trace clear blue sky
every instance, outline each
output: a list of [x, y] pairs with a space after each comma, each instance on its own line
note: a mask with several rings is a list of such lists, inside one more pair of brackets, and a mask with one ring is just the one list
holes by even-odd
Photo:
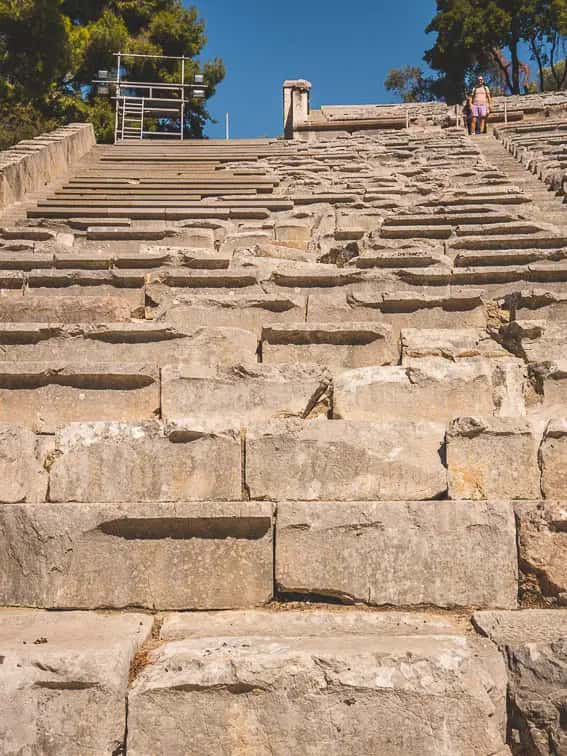
[[420, 64], [424, 50], [433, 44], [434, 38], [425, 36], [424, 29], [435, 13], [435, 0], [349, 0], [282, 0], [194, 0], [186, 5], [195, 5], [207, 23], [208, 44], [201, 55], [202, 60], [217, 56], [224, 59], [228, 75], [219, 87], [216, 96], [209, 101], [209, 111], [220, 123], [207, 126], [206, 134], [213, 138], [224, 137], [224, 117], [228, 110], [231, 120], [231, 137], [277, 136], [282, 130], [282, 83], [285, 79], [304, 78], [312, 82], [312, 108], [322, 105], [390, 102], [394, 99], [383, 89], [383, 81], [389, 69], [406, 64]]

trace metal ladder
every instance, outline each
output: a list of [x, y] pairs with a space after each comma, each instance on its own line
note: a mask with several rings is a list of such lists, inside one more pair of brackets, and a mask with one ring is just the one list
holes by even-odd
[[116, 126], [115, 141], [138, 140], [143, 139], [144, 114], [144, 98], [123, 96], [119, 104], [117, 123]]

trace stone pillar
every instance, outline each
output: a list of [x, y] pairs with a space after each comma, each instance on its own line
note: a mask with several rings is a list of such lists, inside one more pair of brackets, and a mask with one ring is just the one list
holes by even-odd
[[309, 115], [310, 109], [310, 97], [311, 83], [305, 80], [286, 80], [283, 85], [284, 132], [285, 139], [293, 139], [295, 128], [300, 124], [305, 123]]

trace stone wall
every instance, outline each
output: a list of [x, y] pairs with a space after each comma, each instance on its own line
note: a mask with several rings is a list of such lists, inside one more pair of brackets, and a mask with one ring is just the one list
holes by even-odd
[[22, 140], [9, 149], [0, 153], [0, 210], [20, 200], [27, 194], [36, 192], [54, 180], [67, 174], [74, 163], [86, 154], [96, 143], [92, 124], [75, 123], [59, 128], [54, 131], [29, 140]]

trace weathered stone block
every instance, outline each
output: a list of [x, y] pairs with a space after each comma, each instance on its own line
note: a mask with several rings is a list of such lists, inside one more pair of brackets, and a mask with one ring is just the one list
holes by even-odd
[[206, 614], [207, 622], [203, 623], [203, 615], [189, 612], [164, 614], [160, 632], [160, 639], [167, 641], [189, 638], [206, 638], [226, 636], [275, 637], [331, 637], [337, 635], [394, 636], [449, 635], [459, 633], [459, 626], [452, 615], [416, 612], [388, 611], [371, 611], [352, 606], [344, 606], [340, 610], [307, 604], [298, 611], [293, 610], [282, 612], [271, 607], [223, 612], [210, 612]]
[[254, 334], [244, 330], [229, 328], [178, 328], [162, 322], [82, 325], [37, 324], [8, 324], [0, 327], [0, 361], [61, 361], [85, 364], [106, 363], [172, 364], [180, 361], [208, 371], [212, 366], [221, 365], [229, 366], [248, 361], [256, 363], [257, 338]]
[[563, 502], [541, 501], [537, 502], [517, 502], [515, 506], [518, 526], [518, 538], [520, 566], [525, 578], [524, 591], [530, 593], [537, 592], [538, 596], [526, 595], [526, 599], [536, 599], [550, 605], [560, 602], [565, 605], [567, 598], [567, 508]]
[[137, 304], [120, 296], [83, 296], [79, 295], [59, 296], [49, 296], [30, 293], [23, 295], [21, 291], [4, 290], [0, 295], [0, 322], [5, 323], [41, 322], [68, 323], [126, 322], [133, 317], [143, 316], [143, 303], [141, 293]]
[[[360, 635], [339, 634], [328, 637], [288, 636], [281, 632], [272, 637], [226, 636], [188, 639], [166, 643], [150, 655], [149, 663], [135, 680], [128, 698], [128, 754], [139, 756], [154, 752], [182, 756], [210, 753], [244, 753], [280, 756], [296, 753], [345, 755], [364, 754], [390, 754], [394, 756], [435, 756], [443, 751], [453, 754], [506, 754], [502, 725], [505, 703], [505, 668], [497, 649], [486, 640], [467, 638], [459, 634], [434, 636]], [[281, 615], [284, 626], [287, 613]]]
[[[156, 312], [156, 319], [161, 320], [181, 329], [186, 328], [189, 322], [193, 328], [197, 326], [232, 328], [242, 329], [260, 335], [263, 327], [275, 323], [302, 322], [305, 318], [306, 298], [299, 296], [273, 295], [221, 294], [214, 296], [193, 296], [184, 292], [174, 295], [156, 294], [159, 306]], [[149, 296], [153, 299], [155, 292], [150, 288]]]
[[390, 326], [377, 323], [357, 323], [342, 325], [321, 323], [319, 324], [300, 324], [264, 327], [262, 333], [262, 360], [269, 364], [303, 362], [350, 368], [397, 363], [399, 359], [399, 345]]
[[273, 596], [272, 504], [264, 503], [200, 503], [168, 504], [83, 504], [6, 505], [0, 508], [0, 549], [4, 554], [0, 567], [0, 602], [4, 604], [66, 609], [75, 608], [125, 608], [133, 606], [151, 609], [220, 609], [255, 606], [268, 602]]
[[547, 499], [567, 499], [567, 418], [551, 420], [546, 429], [540, 451], [540, 457], [542, 473], [542, 492]]
[[191, 427], [169, 428], [157, 422], [138, 423], [73, 423], [57, 431], [55, 457], [50, 473], [50, 500], [64, 502], [132, 502], [218, 500], [237, 500], [241, 498], [241, 447], [238, 431], [217, 432]]
[[403, 419], [439, 421], [445, 422], [457, 416], [469, 414], [490, 415], [511, 414], [520, 415], [525, 414], [522, 388], [523, 380], [523, 367], [514, 362], [494, 366], [487, 360], [464, 361], [456, 363], [426, 359], [407, 367], [394, 366], [362, 368], [343, 372], [334, 380], [333, 397], [333, 417], [351, 420], [370, 420], [393, 421]]
[[149, 637], [152, 624], [151, 618], [142, 614], [102, 615], [80, 612], [70, 613], [12, 610], [1, 610], [0, 615], [0, 704], [2, 711], [0, 722], [0, 749], [3, 754], [41, 754], [47, 756], [74, 756], [78, 754], [117, 754], [123, 749], [126, 726], [126, 698], [130, 665], [137, 650]]
[[63, 363], [0, 362], [0, 421], [18, 423], [40, 433], [54, 433], [57, 426], [78, 421], [113, 420], [150, 420], [160, 412], [160, 381], [159, 370], [155, 367], [133, 364], [125, 366], [119, 364], [82, 366], [75, 366]]
[[246, 482], [252, 499], [333, 500], [371, 500], [375, 499], [416, 500], [436, 498], [446, 491], [446, 472], [440, 456], [444, 441], [445, 426], [432, 423], [399, 423], [385, 424], [336, 420], [305, 423], [300, 421], [274, 422], [248, 429], [246, 445]]
[[526, 610], [519, 612], [477, 612], [473, 618], [475, 626], [498, 646], [502, 652], [508, 671], [509, 707], [509, 729], [516, 746], [516, 753], [537, 756], [567, 753], [567, 729], [565, 725], [565, 712], [567, 704], [567, 611], [539, 610]]
[[35, 434], [21, 426], [0, 422], [0, 477], [2, 484], [0, 491], [0, 503], [35, 502], [44, 501], [47, 492], [48, 482], [48, 475], [44, 465], [43, 455]]
[[162, 368], [162, 413], [165, 420], [177, 420], [190, 417], [192, 422], [212, 422], [220, 426], [233, 427], [246, 427], [251, 423], [290, 417], [307, 418], [327, 413], [330, 403], [330, 375], [317, 366], [307, 365], [272, 366], [268, 365], [245, 366], [241, 365], [226, 369], [218, 369], [206, 377], [183, 365]]
[[276, 556], [276, 579], [279, 591], [290, 594], [312, 594], [316, 596], [333, 596], [345, 601], [362, 602], [374, 605], [409, 606], [431, 605], [442, 607], [467, 606], [496, 607], [515, 607], [517, 600], [517, 566], [515, 521], [511, 505], [507, 503], [453, 501], [431, 502], [382, 502], [348, 503], [327, 502], [318, 504], [284, 502], [278, 505], [278, 530]]
[[458, 329], [452, 330], [446, 329], [432, 330], [415, 328], [402, 330], [402, 364], [408, 365], [425, 358], [439, 358], [453, 362], [460, 359], [483, 358], [508, 358], [512, 355], [497, 342], [484, 329]]
[[449, 425], [447, 433], [447, 461], [450, 499], [534, 499], [540, 497], [540, 473], [538, 465], [538, 443], [530, 424], [526, 421], [513, 418], [490, 418], [464, 417], [453, 420]]

